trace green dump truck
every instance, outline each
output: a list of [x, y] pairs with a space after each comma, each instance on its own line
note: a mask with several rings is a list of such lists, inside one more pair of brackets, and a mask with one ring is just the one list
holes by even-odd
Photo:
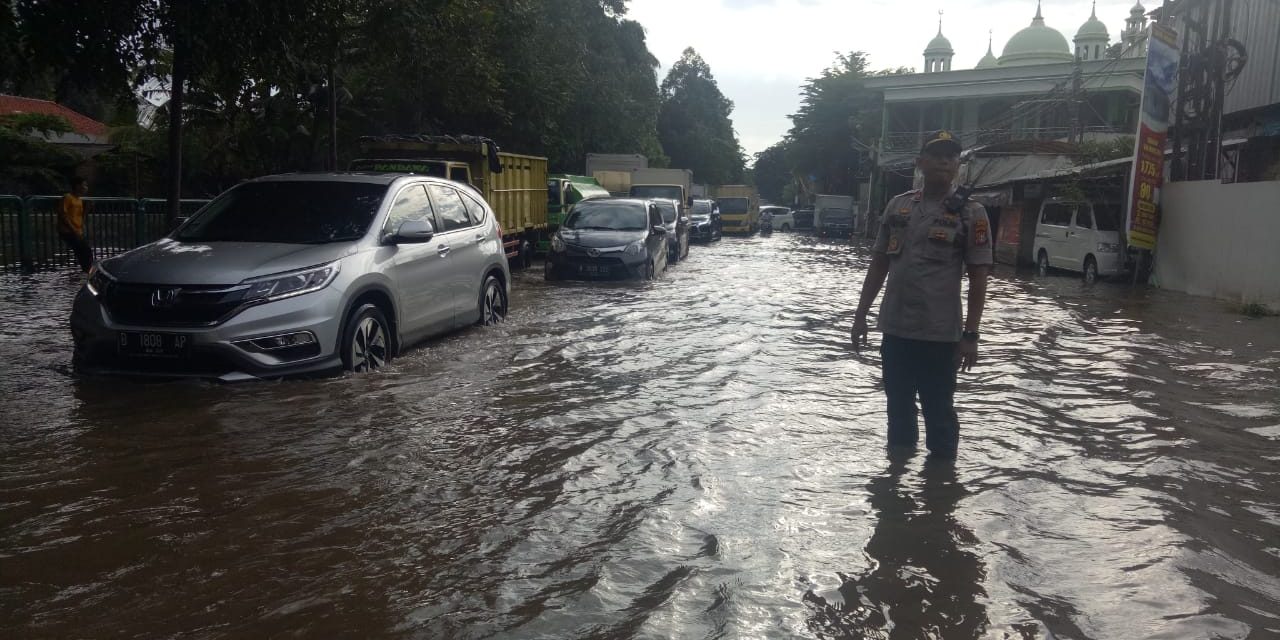
[[529, 266], [537, 246], [548, 231], [547, 207], [548, 163], [547, 158], [503, 152], [491, 139], [474, 136], [383, 135], [359, 138], [360, 158], [352, 161], [349, 168], [353, 171], [397, 172], [431, 175], [470, 184], [478, 190], [496, 214], [502, 230], [507, 256], [513, 266]]
[[547, 184], [547, 232], [539, 241], [537, 245], [538, 252], [544, 254], [550, 250], [550, 235], [562, 224], [571, 206], [583, 200], [600, 197], [607, 197], [611, 195], [593, 177], [562, 174], [553, 174], [548, 177]]

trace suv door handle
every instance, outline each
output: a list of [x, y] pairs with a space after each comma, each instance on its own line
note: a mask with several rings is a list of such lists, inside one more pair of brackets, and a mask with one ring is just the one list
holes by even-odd
[[443, 244], [438, 247], [438, 253], [441, 257], [445, 257], [451, 250], [449, 246]]
[[475, 236], [475, 240], [479, 242], [484, 241], [485, 237], [486, 236], [482, 233], [477, 233]]

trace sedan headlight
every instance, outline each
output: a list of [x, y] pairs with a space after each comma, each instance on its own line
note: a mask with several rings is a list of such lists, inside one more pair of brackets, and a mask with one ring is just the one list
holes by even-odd
[[551, 249], [555, 252], [561, 252], [565, 251], [566, 247], [565, 243], [561, 236], [557, 233], [552, 236], [551, 241]]
[[1096, 250], [1100, 253], [1120, 253], [1120, 245], [1117, 243], [1099, 243]]
[[244, 302], [260, 302], [273, 301], [319, 290], [330, 284], [339, 272], [339, 261], [328, 264], [288, 273], [249, 279], [241, 283], [251, 285], [244, 298]]
[[101, 268], [100, 263], [96, 263], [91, 266], [86, 284], [86, 287], [90, 293], [96, 297], [106, 290], [115, 280]]
[[645, 240], [637, 240], [627, 245], [624, 250], [627, 255], [639, 255], [645, 251]]

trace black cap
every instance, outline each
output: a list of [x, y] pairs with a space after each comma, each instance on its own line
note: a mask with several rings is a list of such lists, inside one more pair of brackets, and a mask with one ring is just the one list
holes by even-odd
[[958, 155], [963, 149], [958, 138], [953, 134], [946, 130], [940, 130], [928, 134], [921, 148], [921, 154], [925, 153], [932, 148], [935, 149], [947, 149]]

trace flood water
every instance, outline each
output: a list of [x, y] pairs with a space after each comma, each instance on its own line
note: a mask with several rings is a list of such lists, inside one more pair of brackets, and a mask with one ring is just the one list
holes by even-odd
[[1071, 276], [1037, 278], [1001, 268], [992, 284], [979, 367], [960, 381], [961, 453], [954, 467], [886, 456], [877, 355], [853, 356], [846, 337], [868, 255], [864, 247], [777, 234], [699, 246], [655, 283], [543, 283], [539, 269], [516, 276], [512, 318], [502, 327], [468, 330], [418, 346], [377, 375], [231, 385], [80, 379], [71, 376], [67, 313], [79, 277], [63, 273], [0, 277], [0, 628], [4, 637], [797, 638], [1276, 638], [1280, 629], [1280, 318], [1248, 319], [1222, 303], [1111, 283], [1086, 288]]

